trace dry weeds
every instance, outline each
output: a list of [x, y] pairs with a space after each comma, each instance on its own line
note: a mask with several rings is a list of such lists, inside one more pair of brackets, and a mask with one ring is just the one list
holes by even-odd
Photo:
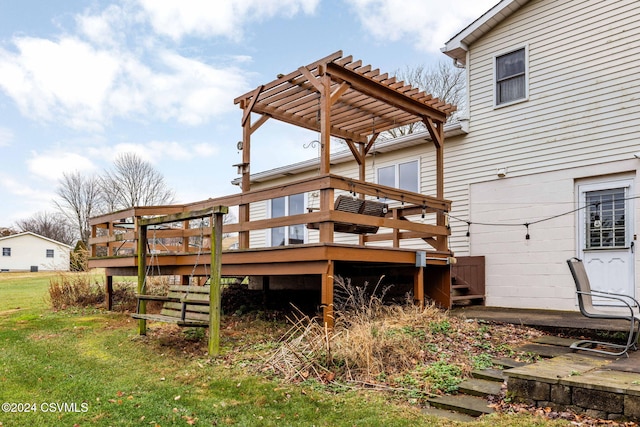
[[453, 316], [431, 304], [421, 308], [409, 303], [402, 305], [385, 305], [382, 300], [387, 289], [381, 289], [379, 283], [372, 289], [352, 285], [349, 281], [337, 277], [335, 282], [336, 294], [335, 327], [332, 333], [317, 320], [299, 312], [289, 318], [292, 326], [282, 338], [280, 346], [266, 360], [265, 366], [288, 381], [298, 381], [313, 378], [323, 382], [334, 380], [374, 386], [396, 387], [415, 386], [429, 392], [434, 391], [424, 379], [428, 366], [457, 367], [465, 377], [480, 363], [490, 365], [493, 357], [508, 357], [527, 360], [531, 355], [516, 351], [516, 347], [543, 333], [534, 329], [507, 325], [490, 325]]

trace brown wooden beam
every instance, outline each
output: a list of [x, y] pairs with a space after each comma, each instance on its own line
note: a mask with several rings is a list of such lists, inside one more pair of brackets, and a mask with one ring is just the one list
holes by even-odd
[[323, 322], [326, 328], [333, 328], [334, 324], [334, 277], [335, 263], [331, 260], [327, 262], [326, 272], [322, 274], [321, 304], [323, 311]]
[[393, 90], [388, 86], [378, 83], [355, 72], [328, 62], [327, 67], [327, 73], [339, 81], [345, 81], [349, 82], [353, 89], [372, 97], [381, 100], [398, 108], [420, 117], [429, 117], [435, 120], [443, 122], [446, 120], [446, 114], [437, 109], [431, 107], [404, 95], [397, 90]]

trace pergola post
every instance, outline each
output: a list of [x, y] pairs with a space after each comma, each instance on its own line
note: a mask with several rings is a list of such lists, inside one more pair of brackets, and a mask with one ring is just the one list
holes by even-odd
[[[250, 179], [250, 168], [251, 130], [251, 117], [250, 106], [245, 101], [242, 127], [243, 125], [242, 154], [242, 162], [239, 166], [241, 171], [241, 189], [243, 193], [250, 191], [251, 182]], [[241, 204], [238, 208], [238, 222], [241, 226], [250, 221], [250, 216], [249, 205], [245, 204]], [[249, 249], [249, 231], [240, 231], [238, 234], [238, 244], [240, 249]]]
[[[444, 122], [435, 122], [429, 118], [425, 118], [423, 122], [429, 132], [436, 151], [436, 197], [440, 199], [444, 199]], [[448, 251], [448, 236], [439, 236], [437, 239], [436, 249], [440, 251]], [[436, 224], [439, 226], [446, 226], [446, 213], [439, 210], [436, 214]]]
[[[322, 74], [320, 80], [320, 143], [321, 147], [320, 158], [320, 174], [330, 174], [330, 151], [331, 123], [330, 112], [331, 108], [330, 89], [331, 80], [328, 75]], [[320, 211], [328, 211], [334, 209], [334, 189], [322, 189], [320, 192]], [[334, 227], [332, 222], [321, 222], [319, 232], [319, 238], [321, 243], [333, 243], [334, 235]]]

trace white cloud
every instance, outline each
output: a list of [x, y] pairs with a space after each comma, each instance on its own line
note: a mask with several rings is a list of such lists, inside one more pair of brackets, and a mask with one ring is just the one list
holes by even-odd
[[81, 172], [94, 170], [95, 166], [91, 160], [77, 153], [65, 152], [51, 152], [41, 153], [33, 152], [31, 158], [27, 160], [27, 168], [33, 174], [46, 179], [52, 182], [56, 182], [61, 179], [64, 173], [76, 171]]
[[8, 129], [1, 127], [0, 128], [0, 147], [7, 146], [9, 146], [13, 137], [13, 133]]
[[397, 41], [405, 38], [410, 40], [416, 49], [428, 52], [437, 52], [452, 37], [463, 28], [496, 4], [497, 0], [456, 0], [455, 4], [436, 0], [406, 0], [400, 3], [395, 0], [353, 0], [350, 4], [366, 30], [379, 40]]
[[96, 50], [88, 44], [73, 38], [65, 37], [56, 42], [38, 38], [22, 37], [13, 40], [19, 52], [13, 53], [0, 49], [0, 86], [17, 104], [23, 114], [37, 119], [52, 120], [61, 119], [68, 125], [74, 128], [95, 128], [104, 117], [103, 107], [119, 67], [118, 60], [110, 53]]
[[144, 143], [122, 143], [111, 146], [102, 146], [89, 148], [87, 152], [91, 157], [100, 158], [112, 163], [119, 155], [126, 153], [134, 153], [144, 160], [156, 164], [164, 160], [187, 161], [198, 158], [207, 157], [217, 153], [217, 148], [211, 144], [203, 143], [192, 145], [180, 142], [172, 141], [151, 141]]
[[3, 216], [1, 225], [8, 226], [10, 222], [25, 218], [31, 215], [36, 211], [45, 211], [51, 209], [51, 202], [55, 195], [53, 190], [54, 186], [48, 185], [45, 190], [35, 188], [26, 183], [24, 179], [18, 180], [0, 173], [0, 190], [6, 190], [7, 197], [12, 203], [14, 210], [7, 215]]
[[219, 153], [219, 151], [218, 147], [214, 146], [213, 144], [205, 143], [202, 143], [194, 145], [194, 153], [199, 157], [210, 157]]
[[240, 70], [233, 68], [215, 68], [198, 61], [184, 57], [169, 51], [165, 51], [159, 54], [159, 58], [169, 71], [164, 73], [156, 73], [150, 76], [146, 89], [150, 91], [147, 96], [165, 119], [171, 118], [188, 125], [197, 125], [203, 123], [210, 116], [234, 110], [233, 100], [236, 95], [247, 90], [248, 85]]
[[4, 90], [17, 104], [22, 114], [32, 119], [48, 122], [60, 122], [74, 129], [89, 130], [102, 130], [114, 118], [159, 118], [163, 120], [175, 120], [186, 125], [198, 125], [219, 114], [232, 110], [234, 96], [248, 89], [248, 84], [240, 70], [232, 66], [217, 67], [167, 51], [150, 52], [155, 69], [137, 59], [132, 52], [97, 48], [76, 38], [66, 37], [57, 41], [35, 38], [18, 38], [14, 40], [17, 52], [0, 49], [0, 90]]
[[220, 36], [238, 40], [242, 37], [242, 30], [248, 22], [255, 22], [281, 15], [288, 17], [292, 17], [299, 13], [312, 14], [321, 0], [218, 0], [214, 2], [209, 0], [183, 0], [179, 2], [172, 0], [137, 0], [143, 9], [148, 13], [151, 24], [156, 32], [169, 37], [177, 41], [185, 36], [190, 35], [203, 37]]

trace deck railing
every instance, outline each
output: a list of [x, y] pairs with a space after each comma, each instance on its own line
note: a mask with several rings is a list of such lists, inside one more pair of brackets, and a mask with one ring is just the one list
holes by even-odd
[[[424, 242], [427, 250], [448, 251], [448, 237], [450, 233], [447, 222], [447, 214], [452, 206], [449, 201], [429, 196], [330, 174], [326, 174], [293, 182], [277, 187], [254, 190], [229, 196], [219, 197], [188, 204], [131, 208], [95, 217], [90, 220], [92, 232], [89, 241], [92, 258], [132, 256], [136, 253], [138, 222], [143, 219], [203, 210], [218, 206], [237, 207], [241, 214], [236, 222], [223, 224], [224, 233], [238, 233], [241, 249], [249, 249], [249, 233], [273, 228], [305, 224], [316, 224], [319, 229], [317, 243], [334, 243], [334, 223], [349, 223], [359, 226], [379, 227], [380, 231], [375, 234], [364, 234], [359, 237], [360, 246], [375, 242], [387, 242], [386, 246], [399, 247], [404, 239], [419, 239]], [[147, 237], [151, 253], [191, 253], [210, 250], [211, 230], [205, 219], [174, 222], [170, 225], [148, 226]], [[267, 203], [271, 200], [302, 193], [319, 193], [320, 208], [304, 213], [274, 218], [250, 219], [250, 204]], [[354, 197], [372, 200], [383, 200], [389, 207], [387, 213], [381, 217], [334, 210], [335, 195], [349, 193]]]

